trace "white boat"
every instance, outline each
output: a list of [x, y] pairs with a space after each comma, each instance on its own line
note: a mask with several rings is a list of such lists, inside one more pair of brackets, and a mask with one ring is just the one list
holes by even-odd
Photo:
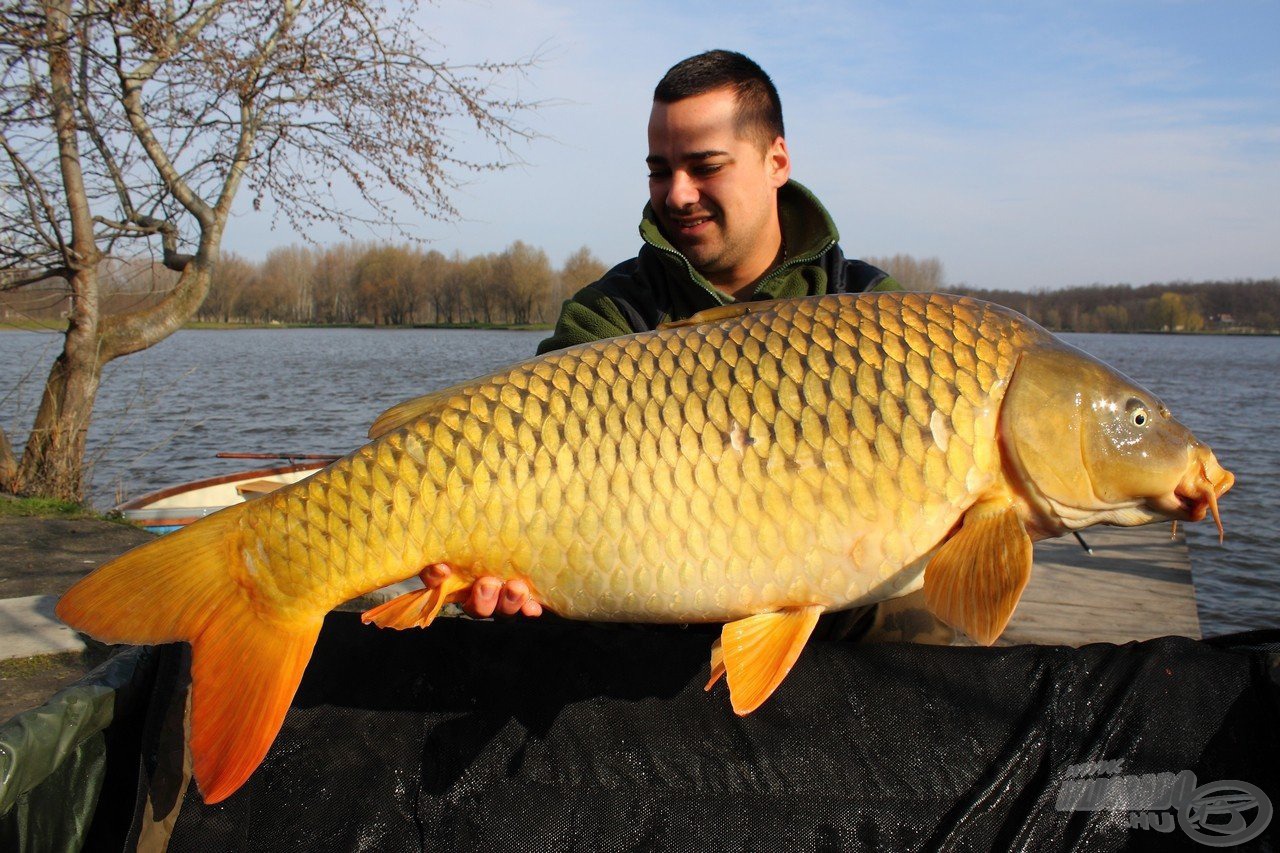
[[124, 518], [158, 534], [170, 532], [228, 506], [250, 500], [305, 478], [340, 457], [315, 454], [270, 454], [218, 453], [219, 458], [278, 459], [287, 461], [284, 465], [243, 471], [191, 481], [153, 491], [120, 504], [115, 508]]

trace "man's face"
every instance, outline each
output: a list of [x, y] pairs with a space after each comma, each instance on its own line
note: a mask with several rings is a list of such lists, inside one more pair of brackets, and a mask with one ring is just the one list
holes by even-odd
[[668, 104], [654, 102], [648, 128], [651, 204], [666, 235], [702, 274], [717, 285], [739, 285], [762, 275], [773, 264], [780, 242], [776, 190], [789, 179], [790, 163], [784, 140], [780, 136], [765, 150], [758, 139], [741, 137], [735, 128], [736, 98], [731, 89], [724, 88]]

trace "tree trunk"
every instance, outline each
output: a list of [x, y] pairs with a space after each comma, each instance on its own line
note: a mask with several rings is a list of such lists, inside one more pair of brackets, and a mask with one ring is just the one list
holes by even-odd
[[48, 48], [51, 116], [59, 153], [59, 167], [68, 206], [71, 234], [67, 265], [73, 271], [68, 279], [71, 298], [64, 348], [50, 372], [24, 453], [11, 485], [17, 493], [77, 501], [83, 498], [83, 459], [85, 440], [105, 360], [100, 347], [98, 269], [102, 256], [95, 242], [88, 195], [81, 167], [70, 49], [70, 0], [47, 0], [44, 10]]
[[64, 341], [64, 348], [51, 369], [29, 437], [11, 489], [19, 494], [40, 496], [79, 502], [84, 498], [84, 480], [83, 461], [87, 434], [100, 382], [103, 363], [98, 325], [96, 268], [78, 271], [72, 280], [73, 307]]
[[7, 492], [12, 492], [16, 483], [17, 465], [10, 442], [6, 433], [0, 427], [0, 491]]
[[84, 499], [84, 456], [87, 432], [100, 382], [101, 368], [93, 355], [75, 352], [76, 343], [68, 336], [67, 347], [59, 357], [49, 375], [41, 402], [17, 476], [18, 493], [78, 502]]

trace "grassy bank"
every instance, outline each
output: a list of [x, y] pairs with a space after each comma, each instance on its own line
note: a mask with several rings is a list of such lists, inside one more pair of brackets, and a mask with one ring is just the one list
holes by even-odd
[[0, 493], [0, 517], [30, 517], [75, 519], [84, 518], [105, 519], [102, 515], [79, 503], [45, 498], [33, 498], [21, 497]]

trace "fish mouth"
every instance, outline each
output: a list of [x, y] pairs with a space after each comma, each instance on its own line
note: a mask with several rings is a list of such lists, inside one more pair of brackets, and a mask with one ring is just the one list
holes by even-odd
[[1193, 460], [1177, 486], [1173, 491], [1152, 501], [1153, 506], [1164, 514], [1178, 520], [1199, 521], [1211, 514], [1217, 527], [1220, 544], [1225, 536], [1218, 505], [1218, 498], [1230, 489], [1235, 481], [1234, 475], [1219, 464], [1213, 454], [1206, 449]]

